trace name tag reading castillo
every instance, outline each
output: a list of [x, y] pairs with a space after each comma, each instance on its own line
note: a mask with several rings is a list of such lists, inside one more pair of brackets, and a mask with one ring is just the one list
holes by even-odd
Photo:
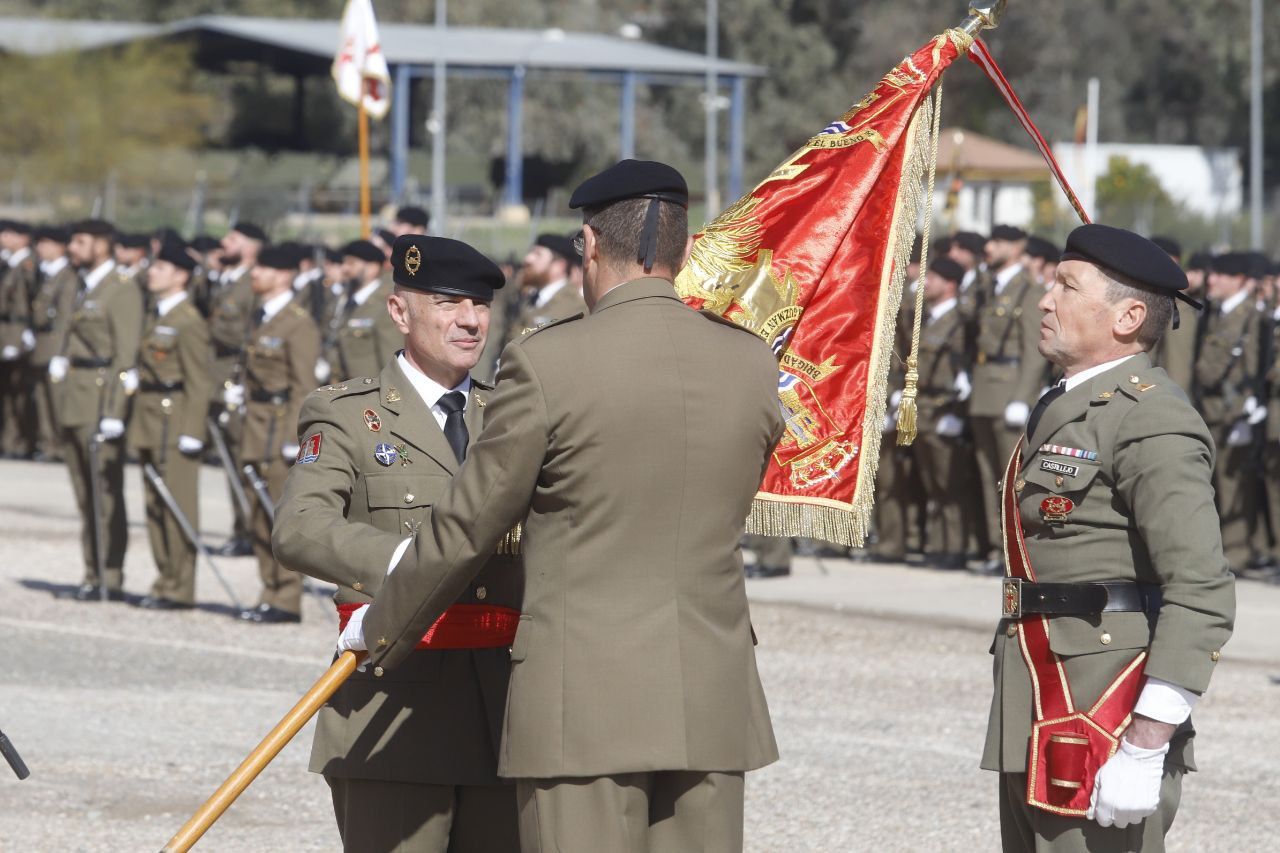
[[1080, 473], [1080, 468], [1077, 466], [1046, 459], [1040, 461], [1040, 469], [1044, 471], [1075, 477]]

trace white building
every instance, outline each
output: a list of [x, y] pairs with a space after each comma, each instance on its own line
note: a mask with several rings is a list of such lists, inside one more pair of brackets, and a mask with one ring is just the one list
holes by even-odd
[[[1121, 157], [1133, 164], [1146, 165], [1172, 199], [1201, 216], [1211, 219], [1235, 216], [1241, 212], [1243, 203], [1243, 171], [1239, 150], [1229, 148], [1206, 148], [1197, 146], [1099, 143], [1094, 174], [1098, 178], [1107, 173], [1112, 157]], [[1085, 176], [1088, 172], [1085, 146], [1072, 143], [1057, 143], [1052, 148], [1068, 181], [1083, 201], [1087, 195], [1084, 191]], [[1064, 207], [1068, 206], [1064, 195], [1057, 193], [1059, 204]]]
[[1042, 158], [1034, 150], [1007, 144], [986, 136], [958, 128], [943, 129], [939, 137], [934, 207], [935, 215], [949, 231], [965, 230], [988, 234], [994, 224], [1029, 226], [1035, 213], [1033, 186], [1050, 180], [1050, 173]]

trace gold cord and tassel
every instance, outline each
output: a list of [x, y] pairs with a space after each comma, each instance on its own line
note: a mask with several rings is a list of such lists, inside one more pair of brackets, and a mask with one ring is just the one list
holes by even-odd
[[924, 200], [924, 221], [921, 242], [921, 254], [915, 292], [915, 314], [913, 319], [911, 348], [906, 363], [906, 374], [898, 412], [896, 444], [900, 446], [910, 446], [917, 436], [918, 357], [924, 307], [924, 285], [928, 267], [928, 256], [931, 238], [931, 228], [940, 127], [942, 96], [942, 83], [939, 79], [933, 99], [933, 112], [930, 130], [930, 151], [927, 163], [927, 190]]

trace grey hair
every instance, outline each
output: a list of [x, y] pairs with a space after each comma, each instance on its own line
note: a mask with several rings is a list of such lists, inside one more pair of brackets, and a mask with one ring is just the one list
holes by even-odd
[[1095, 267], [1106, 283], [1105, 298], [1111, 306], [1126, 298], [1141, 302], [1146, 308], [1146, 317], [1137, 334], [1137, 341], [1144, 351], [1151, 351], [1171, 325], [1175, 309], [1174, 298], [1138, 284], [1127, 277], [1121, 276], [1111, 271]]

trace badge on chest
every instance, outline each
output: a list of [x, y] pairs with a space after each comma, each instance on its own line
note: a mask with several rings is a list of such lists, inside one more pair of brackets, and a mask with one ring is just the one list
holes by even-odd
[[1079, 475], [1081, 468], [1077, 465], [1073, 465], [1054, 460], [1042, 459], [1040, 462], [1040, 470], [1049, 472], [1060, 475], [1075, 477]]

